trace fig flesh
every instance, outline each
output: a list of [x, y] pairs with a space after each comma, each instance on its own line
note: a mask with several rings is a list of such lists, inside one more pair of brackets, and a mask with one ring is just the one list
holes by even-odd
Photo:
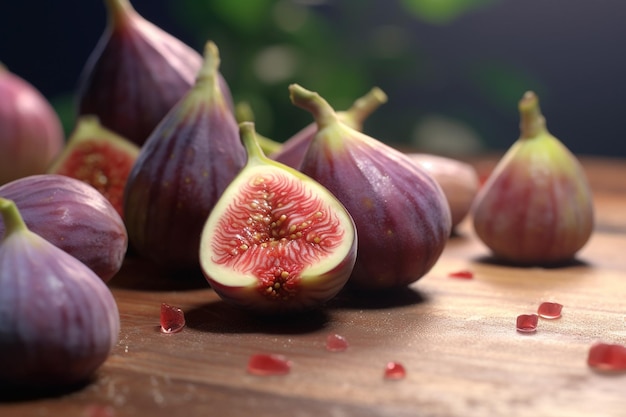
[[348, 283], [352, 287], [364, 289], [387, 289], [405, 286], [416, 281], [428, 272], [439, 258], [451, 233], [450, 211], [444, 194], [437, 182], [405, 154], [346, 125], [328, 103], [318, 94], [294, 84], [289, 87], [292, 102], [312, 113], [319, 128], [305, 155], [300, 170], [326, 187], [342, 202], [354, 219], [359, 237], [357, 258], [353, 274]]
[[83, 181], [95, 188], [112, 204], [121, 217], [123, 213], [122, 202], [126, 181], [132, 167], [139, 153], [139, 147], [133, 143], [102, 126], [96, 116], [83, 116], [78, 119], [76, 128], [70, 136], [65, 148], [49, 169], [48, 173], [68, 176]]
[[201, 267], [212, 288], [226, 301], [248, 309], [265, 312], [277, 312], [309, 309], [319, 306], [336, 295], [344, 286], [350, 275], [355, 262], [357, 237], [352, 218], [340, 202], [325, 188], [299, 172], [265, 157], [255, 137], [254, 124], [245, 121], [241, 126], [241, 135], [248, 152], [248, 163], [225, 191], [208, 218], [202, 232], [200, 251]]
[[548, 265], [570, 261], [589, 239], [594, 228], [593, 198], [585, 173], [578, 160], [561, 141], [548, 132], [536, 93], [528, 90], [519, 102], [521, 135], [503, 156], [488, 178], [478, 194], [471, 210], [475, 232], [479, 238], [491, 251], [496, 258], [515, 264], [532, 265]]
[[198, 259], [200, 235], [203, 226], [211, 210], [224, 190], [245, 164], [246, 158], [234, 115], [224, 97], [218, 81], [220, 60], [217, 46], [212, 42], [206, 42], [205, 62], [199, 74], [195, 85], [167, 115], [144, 144], [127, 180], [124, 197], [124, 216], [131, 244], [138, 254], [172, 270], [198, 269], [199, 265]]
[[35, 87], [0, 64], [0, 131], [0, 185], [26, 176], [44, 173], [54, 158], [61, 152], [64, 142], [64, 133], [58, 116], [48, 101]]
[[480, 187], [480, 182], [477, 171], [471, 164], [452, 158], [436, 155], [424, 153], [409, 153], [408, 155], [413, 161], [417, 163], [431, 175], [438, 183], [441, 187], [449, 204], [453, 229], [466, 218], [475, 197]]
[[[280, 149], [270, 155], [271, 158], [277, 161], [296, 169], [299, 169], [305, 154], [318, 129], [317, 123], [311, 123], [286, 141]], [[341, 121], [352, 128], [360, 131], [362, 130], [365, 119], [381, 105], [387, 101], [387, 96], [380, 88], [374, 87], [366, 94], [355, 101], [350, 108], [344, 111], [336, 112]]]
[[[103, 125], [138, 145], [142, 145], [160, 121], [194, 84], [195, 78], [202, 65], [202, 57], [198, 52], [144, 18], [132, 6], [129, 0], [105, 0], [108, 13], [107, 27], [85, 65], [78, 86], [78, 115], [97, 115]], [[232, 108], [232, 99], [225, 81], [221, 79], [221, 88]]]
[[0, 386], [15, 386], [55, 387], [87, 381], [107, 358], [117, 342], [120, 328], [120, 319], [116, 303], [109, 289], [97, 275], [81, 262], [28, 229], [22, 219], [16, 206], [12, 201], [0, 198], [0, 211], [6, 233], [0, 242], [0, 345]]
[[[49, 174], [30, 176], [13, 181], [0, 187], [0, 197], [11, 200], [17, 205], [25, 222], [29, 229], [82, 262], [92, 270], [105, 282], [109, 281], [121, 268], [128, 245], [127, 233], [122, 219], [107, 199], [95, 189], [86, 183], [66, 176]], [[4, 227], [0, 223], [0, 239], [4, 234]]]

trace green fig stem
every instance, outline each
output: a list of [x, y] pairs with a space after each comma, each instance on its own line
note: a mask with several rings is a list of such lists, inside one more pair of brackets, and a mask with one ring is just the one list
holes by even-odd
[[216, 44], [212, 41], [207, 41], [204, 48], [203, 59], [203, 63], [196, 78], [196, 85], [204, 84], [205, 83], [214, 86], [214, 92], [221, 94], [221, 91], [219, 87], [219, 80], [217, 76], [221, 62], [219, 50]]
[[546, 122], [539, 105], [539, 100], [536, 94], [531, 91], [527, 91], [523, 96], [519, 103], [520, 121], [521, 138], [533, 138], [546, 131]]
[[330, 104], [317, 93], [306, 89], [297, 84], [292, 84], [289, 86], [290, 98], [293, 104], [310, 112], [314, 117], [319, 129], [326, 127], [331, 124], [339, 121], [337, 114]]
[[[254, 113], [249, 103], [245, 101], [237, 103], [235, 110], [236, 119], [238, 123], [247, 122], [254, 122], [255, 118]], [[282, 144], [271, 139], [267, 137], [261, 135], [257, 132], [256, 134], [257, 140], [266, 156], [276, 152], [278, 152], [282, 148]]]
[[5, 228], [4, 240], [13, 233], [23, 231], [28, 229], [17, 207], [13, 201], [0, 197], [0, 212], [2, 216]]
[[135, 11], [129, 0], [105, 0], [106, 8], [108, 12], [108, 20], [110, 26], [115, 27], [119, 25], [126, 20], [127, 16], [132, 13], [135, 13]]
[[357, 125], [362, 125], [366, 118], [374, 112], [381, 105], [387, 102], [388, 98], [384, 91], [377, 87], [373, 87], [367, 94], [357, 99], [349, 109], [345, 112], [348, 117], [352, 118], [353, 123]]
[[265, 155], [257, 139], [254, 122], [244, 121], [239, 124], [239, 128], [241, 139], [246, 149], [248, 157], [248, 164], [254, 164], [265, 161], [268, 159]]

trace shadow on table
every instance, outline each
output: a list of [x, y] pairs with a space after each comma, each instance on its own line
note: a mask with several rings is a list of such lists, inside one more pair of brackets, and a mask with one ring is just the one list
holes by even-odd
[[498, 266], [519, 268], [534, 269], [538, 268], [547, 269], [563, 269], [577, 267], [591, 267], [592, 265], [585, 261], [576, 258], [566, 261], [543, 265], [527, 264], [527, 265], [510, 262], [497, 258], [491, 255], [484, 255], [475, 258], [471, 261], [481, 264]]
[[14, 385], [0, 382], [0, 404], [5, 403], [12, 403], [27, 402], [49, 398], [59, 398], [81, 390], [93, 382], [93, 379], [89, 379], [83, 382], [68, 385], [54, 386], [48, 387], [25, 385]]

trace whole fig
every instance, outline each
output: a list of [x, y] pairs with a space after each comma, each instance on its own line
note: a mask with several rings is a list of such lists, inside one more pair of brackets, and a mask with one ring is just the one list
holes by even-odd
[[[106, 282], [110, 280], [121, 268], [127, 248], [128, 240], [126, 229], [121, 218], [109, 201], [93, 187], [81, 181], [66, 176], [49, 174], [30, 176], [13, 181], [0, 187], [0, 197], [11, 200], [17, 205], [26, 224], [32, 231], [84, 263]], [[4, 227], [0, 223], [0, 238], [5, 234]]]
[[477, 196], [471, 210], [475, 232], [480, 239], [492, 252], [496, 258], [515, 264], [536, 265], [556, 264], [571, 260], [590, 238], [594, 227], [593, 198], [585, 173], [577, 159], [563, 144], [547, 130], [545, 119], [540, 109], [538, 96], [533, 91], [527, 91], [519, 102], [521, 134], [519, 138], [504, 155], [490, 175]]
[[58, 116], [53, 108], [47, 100], [35, 87], [0, 64], [0, 185], [25, 176], [44, 173], [52, 161], [60, 152], [64, 143], [64, 133]]
[[[199, 53], [141, 16], [132, 6], [128, 0], [105, 0], [108, 13], [108, 25], [85, 65], [78, 86], [78, 115], [97, 115], [103, 125], [138, 145], [142, 145], [157, 125], [166, 114], [191, 87], [202, 64], [202, 58]], [[223, 93], [232, 108], [232, 99], [225, 81], [221, 80]]]
[[383, 289], [405, 286], [416, 281], [429, 271], [441, 255], [451, 232], [450, 210], [442, 189], [433, 178], [406, 155], [395, 149], [346, 125], [328, 103], [318, 94], [294, 84], [289, 87], [292, 102], [312, 113], [319, 128], [305, 155], [300, 170], [326, 187], [342, 202], [354, 219], [359, 238], [355, 268], [348, 284], [365, 289]]
[[29, 230], [23, 221], [16, 206], [12, 201], [0, 197], [0, 212], [6, 232], [0, 243], [0, 339], [0, 383], [4, 386], [29, 386], [46, 387], [77, 383], [87, 381], [107, 358], [117, 342], [120, 328], [120, 320], [116, 302], [108, 288], [99, 277], [84, 264]]
[[173, 270], [197, 269], [200, 237], [203, 226], [210, 212], [224, 190], [245, 164], [246, 153], [239, 136], [238, 126], [219, 85], [219, 69], [220, 61], [217, 46], [212, 42], [206, 42], [205, 61], [194, 86], [168, 114], [158, 126], [144, 145], [127, 180], [124, 197], [124, 216], [132, 247], [142, 256]]
[[353, 268], [356, 256], [357, 235], [352, 218], [345, 208], [329, 191], [307, 176], [284, 165], [271, 160], [264, 155], [256, 138], [252, 121], [240, 124], [242, 138], [248, 152], [247, 164], [227, 188], [210, 214], [201, 234], [200, 259], [202, 269], [212, 288], [225, 300], [242, 307], [263, 312], [279, 312], [308, 309], [319, 306], [333, 297], [344, 287]]

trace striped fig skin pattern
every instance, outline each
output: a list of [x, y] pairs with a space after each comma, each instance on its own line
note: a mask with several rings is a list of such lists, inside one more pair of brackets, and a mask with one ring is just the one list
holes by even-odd
[[406, 286], [422, 277], [432, 268], [442, 253], [451, 232], [450, 212], [444, 194], [434, 179], [400, 152], [376, 140], [345, 126], [333, 125], [319, 131], [309, 148], [300, 170], [315, 179], [331, 191], [346, 207], [354, 220], [359, 237], [356, 264], [348, 285], [365, 289], [382, 289]]
[[[108, 200], [94, 188], [84, 182], [66, 176], [51, 174], [42, 174], [21, 178], [0, 187], [0, 197], [14, 201], [29, 229], [84, 263], [104, 281], [109, 281], [121, 268], [127, 248], [128, 240], [126, 229], [120, 216]], [[4, 225], [0, 223], [0, 238], [4, 235]]]

